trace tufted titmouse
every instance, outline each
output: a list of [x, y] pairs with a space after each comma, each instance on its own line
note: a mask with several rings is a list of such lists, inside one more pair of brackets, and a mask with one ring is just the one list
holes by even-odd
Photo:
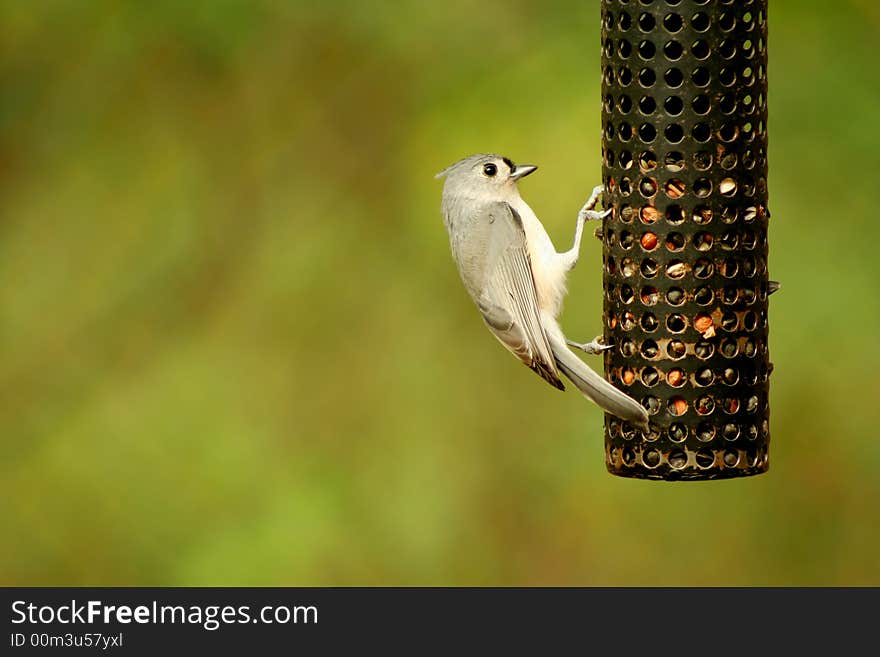
[[452, 253], [467, 291], [477, 305], [488, 328], [502, 344], [520, 360], [556, 388], [565, 389], [558, 373], [564, 374], [586, 396], [606, 411], [642, 428], [648, 428], [648, 414], [641, 405], [606, 381], [583, 363], [566, 345], [577, 347], [589, 353], [598, 353], [607, 348], [597, 340], [584, 344], [567, 341], [557, 321], [566, 291], [565, 276], [577, 263], [584, 223], [588, 219], [603, 219], [611, 210], [601, 213], [592, 210], [604, 188], [597, 186], [578, 215], [573, 247], [568, 251], [558, 254], [541, 222], [519, 194], [517, 181], [537, 170], [534, 165], [516, 165], [508, 158], [490, 154], [477, 154], [455, 163], [437, 175], [446, 177], [442, 200], [442, 213], [450, 239]]

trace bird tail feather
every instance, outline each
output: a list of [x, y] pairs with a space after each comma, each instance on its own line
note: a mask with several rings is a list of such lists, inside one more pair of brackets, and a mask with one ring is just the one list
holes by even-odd
[[588, 398], [606, 411], [643, 429], [648, 428], [648, 415], [645, 409], [636, 401], [612, 385], [591, 369], [578, 357], [571, 351], [559, 336], [551, 335], [549, 340], [551, 348], [559, 370]]

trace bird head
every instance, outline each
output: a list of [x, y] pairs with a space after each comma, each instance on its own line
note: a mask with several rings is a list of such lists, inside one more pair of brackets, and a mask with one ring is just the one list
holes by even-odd
[[445, 190], [472, 197], [489, 196], [493, 198], [502, 197], [516, 191], [518, 181], [537, 170], [536, 165], [517, 165], [509, 158], [494, 154], [477, 154], [463, 159], [447, 167], [435, 177], [446, 177]]

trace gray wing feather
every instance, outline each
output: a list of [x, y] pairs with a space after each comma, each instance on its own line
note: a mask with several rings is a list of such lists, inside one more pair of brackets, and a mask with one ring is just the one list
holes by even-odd
[[494, 203], [483, 208], [475, 219], [477, 231], [486, 230], [486, 268], [484, 272], [484, 285], [477, 302], [487, 326], [502, 343], [525, 364], [557, 388], [564, 389], [547, 336], [541, 323], [533, 274], [526, 244], [526, 237], [520, 216], [507, 203]]

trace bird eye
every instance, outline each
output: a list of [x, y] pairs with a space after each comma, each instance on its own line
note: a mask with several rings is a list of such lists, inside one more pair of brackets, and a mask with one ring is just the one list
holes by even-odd
[[497, 172], [497, 168], [495, 164], [491, 163], [486, 163], [483, 168], [484, 175], [491, 177], [495, 176]]

